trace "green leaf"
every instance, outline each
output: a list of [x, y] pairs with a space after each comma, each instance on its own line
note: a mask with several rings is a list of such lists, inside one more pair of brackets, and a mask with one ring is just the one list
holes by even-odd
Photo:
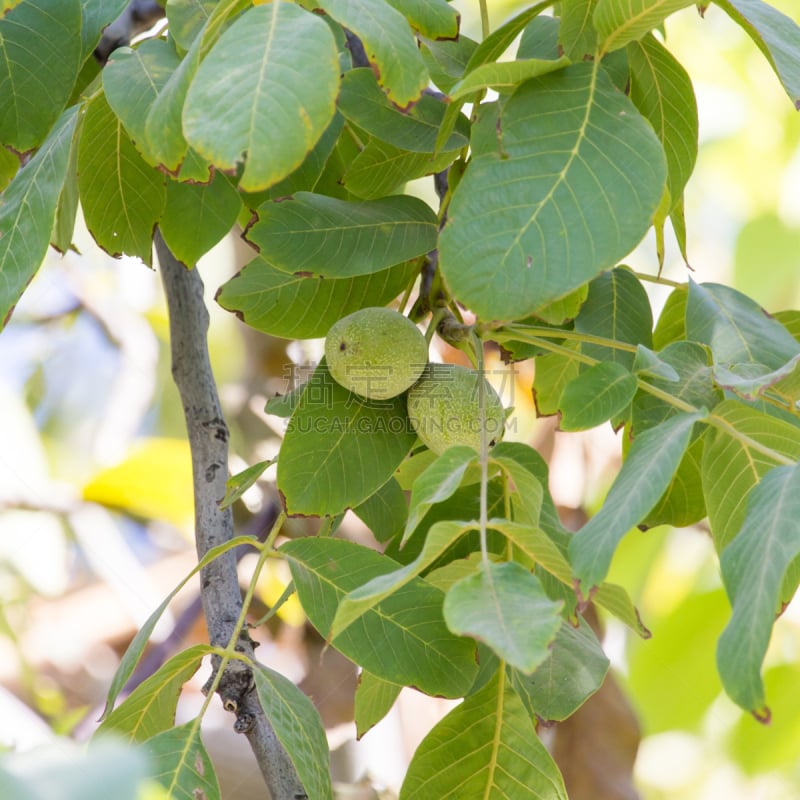
[[[395, 105], [404, 110], [419, 98], [429, 79], [427, 70], [418, 49], [412, 30], [404, 17], [384, 0], [316, 0], [316, 4], [340, 24], [354, 33], [362, 40], [369, 63], [375, 66], [381, 86]], [[305, 44], [301, 42], [300, 47], [305, 48]], [[301, 48], [302, 53], [309, 52]]]
[[629, 530], [640, 522], [655, 505], [666, 489], [688, 445], [695, 423], [703, 419], [706, 414], [705, 410], [694, 413], [678, 415], [636, 436], [621, 470], [617, 476], [600, 511], [574, 535], [569, 547], [574, 572], [580, 583], [580, 590], [585, 594], [605, 577], [618, 542]]
[[170, 35], [181, 48], [185, 50], [189, 49], [207, 22], [214, 8], [217, 4], [217, 0], [167, 0], [166, 9]]
[[489, 800], [568, 800], [562, 777], [548, 752], [537, 736], [531, 716], [501, 671], [483, 689], [467, 698], [432, 729], [415, 752], [400, 792], [400, 800], [463, 800], [480, 797]]
[[254, 543], [253, 537], [247, 536], [238, 536], [209, 550], [187, 576], [175, 587], [147, 620], [134, 637], [124, 654], [110, 685], [104, 710], [100, 720], [106, 719], [112, 711], [116, 698], [129, 679], [158, 621], [173, 599], [192, 577], [204, 567], [219, 556], [238, 546]]
[[722, 552], [743, 524], [747, 499], [751, 490], [779, 462], [756, 448], [759, 444], [791, 459], [800, 459], [800, 429], [789, 423], [771, 416], [731, 399], [720, 404], [713, 410], [713, 416], [723, 421], [726, 430], [715, 429], [708, 431], [702, 464], [703, 487], [713, 539], [718, 552]]
[[[713, 409], [723, 398], [722, 393], [714, 386], [712, 372], [709, 362], [709, 353], [707, 348], [694, 342], [678, 341], [668, 345], [659, 355], [665, 364], [673, 368], [679, 377], [677, 381], [653, 377], [648, 378], [647, 383], [656, 389], [697, 408]], [[635, 435], [681, 413], [675, 405], [643, 389], [635, 398], [632, 411], [631, 425]]]
[[562, 415], [560, 426], [561, 430], [570, 431], [590, 429], [610, 419], [627, 408], [637, 391], [638, 385], [637, 379], [621, 364], [613, 362], [601, 362], [582, 372], [565, 386], [560, 403]]
[[652, 350], [638, 343], [633, 365], [633, 372], [647, 378], [654, 378], [664, 380], [671, 383], [679, 382], [680, 376], [676, 369]]
[[280, 2], [251, 8], [239, 17], [221, 36], [199, 67], [189, 89], [183, 113], [183, 131], [191, 146], [219, 168], [232, 170], [244, 162], [240, 185], [246, 191], [265, 189], [287, 176], [300, 165], [322, 135], [333, 117], [339, 82], [338, 52], [331, 30], [320, 18], [292, 3]]
[[362, 670], [359, 676], [355, 694], [354, 709], [354, 717], [357, 733], [358, 740], [380, 721], [384, 718], [394, 704], [403, 687], [397, 684], [391, 683]]
[[260, 664], [256, 664], [253, 673], [256, 689], [260, 703], [277, 737], [292, 762], [308, 797], [323, 800], [332, 800], [333, 796], [329, 767], [330, 754], [324, 729], [318, 713], [310, 699], [289, 680], [280, 674]]
[[478, 91], [491, 88], [499, 92], [510, 92], [516, 89], [523, 81], [561, 69], [569, 64], [570, 60], [564, 56], [555, 60], [529, 59], [482, 64], [467, 74], [463, 79], [453, 86], [449, 94], [451, 101], [462, 99]]
[[142, 742], [174, 726], [177, 703], [182, 687], [196, 672], [204, 655], [213, 651], [209, 645], [200, 644], [189, 648], [172, 657], [153, 674], [135, 688], [122, 704], [107, 715], [94, 736], [112, 733], [129, 741]]
[[[211, 183], [206, 185], [168, 181], [166, 192], [166, 206], [159, 228], [172, 254], [182, 263], [189, 267], [196, 265], [199, 259], [227, 235], [235, 223], [242, 206], [240, 195], [224, 174], [217, 173]], [[193, 220], [191, 225], [186, 224], [186, 220]]]
[[727, 368], [721, 365], [715, 365], [713, 369], [714, 381], [722, 388], [728, 390], [745, 400], [752, 401], [756, 400], [783, 382], [785, 386], [794, 386], [800, 361], [800, 352], [777, 370], [770, 370], [762, 365], [749, 363], [736, 365]]
[[288, 513], [324, 516], [337, 514], [349, 507], [360, 505], [389, 479], [416, 441], [416, 435], [407, 420], [404, 395], [384, 401], [368, 401], [348, 391], [333, 380], [323, 360], [312, 375], [287, 427], [278, 462], [277, 484], [284, 498]]
[[464, 74], [468, 61], [479, 44], [461, 33], [455, 41], [433, 41], [423, 38], [420, 43], [420, 51], [434, 84], [442, 91], [446, 93]]
[[800, 537], [796, 536], [800, 514], [800, 464], [771, 469], [753, 490], [748, 499], [746, 515], [741, 529], [722, 554], [720, 562], [724, 583], [733, 608], [732, 617], [718, 643], [717, 662], [725, 690], [736, 703], [765, 722], [769, 720], [770, 711], [765, 705], [764, 689], [760, 673], [776, 614], [780, 609], [782, 583], [787, 567], [800, 553]]
[[[477, 674], [473, 643], [449, 633], [442, 617], [443, 593], [417, 578], [368, 611], [355, 623], [332, 641], [333, 646], [368, 671], [385, 680], [402, 685], [411, 685], [428, 694], [449, 697], [463, 697]], [[336, 610], [344, 595], [375, 577], [394, 571], [400, 564], [367, 548], [339, 539], [306, 539], [291, 541], [280, 548], [288, 559], [299, 598], [312, 624], [324, 637], [331, 628]]]
[[563, 621], [557, 632], [546, 660], [529, 676], [516, 669], [508, 668], [508, 676], [512, 685], [526, 706], [531, 717], [537, 716], [546, 721], [562, 721], [573, 714], [602, 684], [610, 664], [594, 634], [586, 622], [581, 620], [578, 629]]
[[172, 800], [196, 800], [200, 798], [207, 800], [220, 800], [220, 791], [213, 765], [200, 736], [200, 725], [196, 719], [165, 731], [143, 743], [142, 748], [151, 760], [151, 776], [164, 786]]
[[78, 118], [76, 106], [65, 112], [43, 145], [31, 159], [17, 174], [3, 193], [0, 205], [0, 262], [0, 329], [5, 326], [18, 300], [38, 269], [45, 256], [53, 227], [59, 198], [66, 176], [71, 145]]
[[434, 156], [428, 154], [406, 151], [375, 138], [370, 138], [362, 150], [347, 167], [342, 180], [344, 187], [355, 196], [366, 200], [377, 199], [396, 192], [407, 182], [446, 169], [454, 159], [456, 154], [452, 151], [447, 151]]
[[241, 498], [248, 489], [253, 486], [267, 468], [275, 463], [275, 459], [259, 462], [232, 476], [226, 482], [226, 492], [224, 498], [218, 503], [221, 510], [228, 507]]
[[573, 61], [581, 61], [588, 56], [594, 56], [597, 42], [597, 35], [594, 28], [593, 15], [598, 0], [562, 0], [558, 38], [558, 43], [565, 54]]
[[549, 16], [537, 16], [526, 25], [521, 37], [517, 53], [517, 58], [536, 58], [553, 60], [559, 58], [561, 54], [559, 46], [560, 19]]
[[368, 275], [337, 279], [297, 276], [275, 268], [260, 256], [252, 261], [240, 272], [221, 287], [216, 298], [221, 307], [234, 312], [251, 327], [274, 336], [290, 339], [304, 339], [324, 336], [334, 322], [343, 316], [365, 307], [383, 306], [402, 292], [419, 268], [416, 262], [409, 262]]
[[560, 614], [563, 603], [550, 600], [538, 579], [527, 569], [515, 562], [496, 563], [483, 562], [479, 572], [456, 583], [447, 593], [444, 605], [444, 616], [450, 630], [461, 635], [470, 636], [488, 645], [503, 661], [527, 674], [532, 672], [549, 656], [549, 648], [562, 622]]
[[[403, 113], [392, 104], [382, 90], [370, 68], [359, 68], [348, 71], [343, 78], [338, 103], [339, 110], [350, 121], [369, 134], [389, 144], [406, 151], [430, 154], [434, 152], [437, 135], [447, 107], [443, 101], [427, 95], [422, 96], [410, 111]], [[461, 150], [469, 144], [469, 129], [465, 119], [461, 117], [463, 124], [449, 138], [441, 149], [447, 151]]]
[[779, 322], [773, 319], [753, 300], [730, 287], [717, 284], [699, 284], [690, 280], [686, 312], [686, 330], [687, 338], [710, 346], [716, 364], [756, 362], [773, 369], [782, 367], [800, 352], [800, 345]]
[[176, 174], [187, 156], [188, 144], [183, 131], [182, 113], [189, 87], [198, 69], [201, 55], [201, 37], [198, 37], [191, 48], [151, 105], [145, 124], [145, 131], [148, 153], [171, 173]]
[[683, 285], [676, 288], [670, 293], [662, 310], [653, 333], [653, 345], [656, 350], [662, 350], [669, 344], [686, 339], [686, 325], [685, 321], [688, 296], [688, 285]]
[[80, 137], [80, 129], [82, 118], [79, 113], [77, 122], [70, 146], [65, 177], [58, 201], [50, 244], [61, 253], [66, 253], [71, 246], [76, 223], [79, 200], [78, 175], [78, 153]]
[[649, 639], [652, 635], [651, 631], [645, 626], [627, 591], [622, 586], [604, 581], [598, 588], [593, 598], [596, 605], [603, 608], [622, 622], [644, 639]]
[[764, 54], [778, 76], [783, 86], [796, 108], [800, 109], [800, 29], [795, 21], [768, 4], [755, 0], [715, 0], [715, 4], [720, 6], [735, 22], [741, 26]]
[[395, 478], [391, 478], [365, 501], [353, 509], [354, 513], [365, 523], [379, 542], [386, 542], [402, 531], [405, 525], [408, 513], [408, 505], [403, 491]]
[[[548, 416], [557, 414], [560, 409], [560, 401], [565, 387], [578, 376], [581, 364], [575, 359], [569, 358], [559, 353], [554, 353], [537, 357], [533, 386], [533, 395], [537, 416]], [[577, 345], [572, 345], [573, 349], [578, 350]]]
[[541, 482], [542, 478], [533, 470], [525, 457], [517, 461], [518, 452], [510, 457], [494, 456], [490, 459], [490, 467], [499, 466], [509, 480], [510, 498], [518, 518], [524, 517], [524, 522], [535, 526], [539, 524], [544, 498], [544, 490]]
[[701, 466], [704, 448], [704, 441], [701, 437], [689, 445], [664, 494], [643, 521], [642, 526], [650, 528], [659, 525], [670, 525], [674, 527], [685, 527], [701, 521], [707, 514], [702, 482], [702, 473]]
[[67, 104], [82, 62], [81, 31], [82, 17], [80, 0], [61, 0], [56, 5], [47, 0], [27, 0], [0, 17], [0, 98], [0, 142], [22, 152], [32, 149], [43, 141]]
[[337, 278], [345, 278], [374, 273], [426, 253], [436, 247], [437, 225], [436, 216], [426, 203], [412, 196], [395, 196], [367, 202], [348, 202], [322, 195], [300, 192], [291, 199], [262, 205], [259, 209], [259, 220], [247, 231], [246, 236], [272, 265], [289, 273], [303, 272]]
[[679, 202], [695, 164], [698, 147], [698, 117], [696, 100], [690, 78], [682, 66], [653, 35], [648, 34], [639, 42], [628, 43], [627, 52], [630, 74], [630, 95], [634, 104], [653, 127], [664, 148], [667, 164], [667, 187], [671, 200], [670, 212]]
[[6, 187], [10, 184], [20, 168], [20, 160], [18, 156], [5, 147], [0, 147], [0, 192], [5, 191]]
[[434, 460], [416, 479], [413, 483], [407, 521], [401, 544], [406, 542], [432, 505], [442, 502], [453, 495], [460, 485], [468, 468], [477, 462], [477, 453], [472, 447], [456, 446], [448, 449]]
[[458, 37], [459, 29], [459, 13], [445, 0], [388, 0], [389, 4], [405, 16], [414, 30], [422, 35], [431, 39], [454, 39]]
[[165, 178], [146, 164], [125, 132], [119, 120], [102, 93], [95, 96], [89, 104], [83, 124], [78, 153], [79, 185], [81, 202], [87, 226], [98, 244], [112, 256], [125, 254], [139, 257], [149, 266], [152, 261], [152, 235], [165, 203]]
[[692, 4], [692, 0], [598, 0], [594, 14], [594, 23], [600, 43], [600, 51], [604, 54], [622, 47], [628, 43], [642, 38], [645, 34], [657, 27], [671, 14]]
[[158, 165], [158, 159], [151, 155], [148, 147], [149, 143], [145, 132], [147, 117], [155, 100], [181, 62], [170, 42], [159, 39], [144, 40], [136, 49], [124, 47], [114, 51], [102, 73], [103, 85], [108, 103], [122, 122], [128, 134], [134, 142], [145, 160], [154, 165]]
[[128, 4], [127, 0], [81, 0], [82, 12], [82, 27], [81, 31], [82, 45], [82, 50], [84, 57], [88, 56], [95, 48], [99, 42], [105, 27], [116, 19], [125, 9]]
[[410, 583], [435, 561], [464, 534], [477, 528], [477, 523], [446, 520], [434, 523], [426, 534], [422, 550], [414, 561], [394, 571], [379, 575], [350, 592], [340, 603], [331, 626], [330, 637], [335, 638], [366, 613], [388, 597]]
[[[578, 64], [524, 83], [509, 99], [500, 115], [497, 151], [480, 154], [472, 160], [453, 195], [446, 224], [440, 237], [440, 262], [442, 274], [455, 296], [484, 319], [517, 319], [565, 295], [618, 261], [638, 243], [651, 223], [664, 189], [665, 171], [663, 151], [652, 130], [626, 97], [616, 90], [603, 70], [587, 64]], [[562, 235], [564, 218], [580, 221], [571, 227], [568, 239]], [[590, 205], [577, 199], [586, 197], [596, 198]], [[492, 195], [492, 205], [487, 211], [486, 194]], [[564, 107], [564, 96], [570, 96], [570, 106]], [[538, 114], [530, 115], [530, 107], [537, 107]]]
[[[599, 276], [590, 283], [587, 298], [575, 320], [575, 331], [612, 340], [623, 344], [651, 346], [653, 320], [648, 296], [641, 283], [631, 271], [625, 268], [616, 268]], [[631, 371], [635, 357], [634, 348], [622, 349], [584, 342], [581, 346], [581, 352], [597, 360], [616, 362]]]

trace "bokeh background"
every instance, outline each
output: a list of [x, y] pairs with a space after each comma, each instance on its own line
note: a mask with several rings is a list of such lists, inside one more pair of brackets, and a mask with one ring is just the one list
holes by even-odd
[[[67, 736], [81, 742], [90, 736], [119, 657], [139, 626], [193, 566], [191, 474], [180, 403], [171, 382], [166, 312], [158, 274], [132, 259], [110, 260], [81, 228], [75, 238], [77, 252], [50, 254], [0, 339], [0, 747], [24, 752]], [[730, 614], [707, 530], [702, 525], [683, 530], [664, 528], [628, 534], [613, 563], [611, 579], [629, 588], [653, 637], [645, 642], [607, 619], [605, 643], [615, 674], [640, 722], [642, 739], [632, 781], [643, 800], [787, 800], [800, 796], [800, 605], [792, 603], [776, 626], [766, 663], [766, 687], [774, 718], [767, 728], [741, 712], [723, 695], [714, 665], [715, 644]], [[800, 119], [759, 50], [720, 9], [711, 6], [703, 19], [693, 7], [668, 18], [665, 43], [692, 75], [699, 106], [701, 153], [686, 195], [689, 258], [694, 280], [726, 282], [756, 298], [769, 312], [800, 307]], [[388, 718], [356, 744], [352, 722], [353, 667], [327, 650], [291, 601], [274, 620], [256, 630], [260, 658], [300, 682], [318, 704], [329, 732], [340, 795], [352, 799], [394, 796], [416, 743], [451, 705], [406, 690]], [[211, 314], [210, 343], [213, 362], [232, 435], [232, 473], [277, 453], [284, 422], [264, 412], [266, 398], [285, 391], [320, 352], [319, 342], [286, 343], [250, 331], [212, 301], [216, 288], [248, 260], [250, 251], [232, 236], [200, 263]], [[532, 442], [551, 460], [551, 491], [569, 522], [597, 509], [619, 465], [620, 438], [607, 427], [581, 434], [557, 432], [554, 420], [536, 420], [530, 390], [532, 370], [520, 366], [512, 379], [495, 363], [494, 382], [516, 409], [510, 437]], [[258, 796], [259, 776], [243, 742], [230, 732], [231, 717], [215, 710], [207, 721], [205, 738], [219, 771], [225, 798]], [[167, 654], [206, 635], [194, 606], [198, 587], [191, 583], [175, 602], [153, 637]], [[257, 533], [267, 524], [275, 502], [270, 470], [235, 509], [239, 531]], [[269, 609], [289, 580], [277, 562], [260, 580], [257, 611]], [[626, 262], [642, 273], [657, 273], [654, 238], [648, 237]], [[668, 230], [664, 277], [684, 282], [688, 271]], [[457, 0], [465, 34], [480, 38], [477, 0]], [[181, 698], [180, 714], [187, 720], [200, 706], [203, 669]], [[512, 16], [524, 3], [493, 1], [489, 6], [493, 28]], [[348, 515], [344, 534], [370, 542], [364, 526]], [[430, 178], [408, 188], [436, 206]], [[289, 536], [313, 532], [313, 522], [293, 520], [286, 526]], [[784, 13], [800, 21], [798, 0], [773, 0]], [[649, 286], [656, 315], [667, 296], [666, 287]], [[632, 786], [622, 779], [617, 797], [636, 797]], [[245, 556], [240, 565], [244, 586], [253, 563]], [[459, 354], [442, 349], [436, 355], [450, 360]]]

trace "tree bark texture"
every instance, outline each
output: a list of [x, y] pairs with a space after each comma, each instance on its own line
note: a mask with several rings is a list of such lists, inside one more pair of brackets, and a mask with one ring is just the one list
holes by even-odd
[[[195, 532], [198, 557], [233, 537], [233, 518], [230, 508], [221, 511], [217, 502], [224, 496], [228, 471], [228, 429], [223, 416], [207, 349], [208, 312], [204, 301], [202, 280], [196, 269], [188, 269], [173, 256], [157, 231], [155, 244], [168, 306], [173, 374], [183, 406], [192, 458], [195, 511]], [[246, 734], [273, 800], [306, 800], [307, 796], [288, 756], [278, 740], [258, 701], [250, 668], [241, 661], [232, 660], [227, 666], [219, 684], [218, 692], [226, 709], [236, 714], [235, 730]], [[229, 551], [214, 560], [201, 571], [201, 599], [211, 645], [226, 647], [230, 640], [242, 607], [235, 552]], [[245, 629], [235, 648], [254, 660], [254, 644]]]

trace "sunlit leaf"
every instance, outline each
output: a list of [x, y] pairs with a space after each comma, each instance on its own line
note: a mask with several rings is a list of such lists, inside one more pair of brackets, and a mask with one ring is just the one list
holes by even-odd
[[575, 329], [580, 332], [620, 343], [624, 347], [610, 347], [590, 342], [581, 342], [581, 353], [603, 361], [611, 361], [632, 369], [635, 356], [633, 346], [644, 345], [648, 347], [652, 344], [652, 313], [648, 296], [641, 283], [631, 271], [625, 268], [616, 268], [599, 276], [589, 283], [588, 295], [575, 319]]
[[105, 719], [112, 711], [115, 700], [133, 672], [156, 625], [164, 612], [177, 594], [197, 572], [219, 556], [239, 546], [253, 543], [253, 538], [249, 536], [238, 536], [209, 550], [190, 572], [170, 593], [146, 621], [138, 631], [125, 652], [110, 685], [104, 710], [101, 719]]
[[[213, 181], [206, 185], [171, 181], [167, 182], [166, 205], [159, 227], [165, 242], [177, 260], [189, 267], [195, 266], [198, 260], [229, 233], [236, 220], [242, 205], [241, 197], [225, 175], [217, 173]], [[186, 220], [193, 220], [192, 225], [187, 225]]]
[[795, 107], [800, 108], [800, 28], [795, 21], [772, 6], [759, 0], [715, 0], [715, 4], [723, 8], [736, 23], [740, 25], [765, 55], [778, 76]]
[[130, 514], [150, 519], [168, 521], [178, 526], [184, 526], [193, 519], [194, 509], [191, 457], [188, 441], [180, 439], [150, 438], [139, 443], [125, 460], [114, 466], [103, 469], [90, 478], [81, 490], [85, 500], [124, 510]]
[[325, 800], [332, 800], [333, 796], [329, 767], [329, 749], [321, 719], [311, 700], [293, 683], [279, 673], [257, 663], [253, 674], [260, 703], [276, 735], [293, 764], [308, 796]]
[[597, 42], [597, 35], [594, 28], [593, 14], [598, 0], [562, 0], [558, 38], [558, 43], [565, 54], [573, 61], [583, 60], [587, 56], [594, 56]]
[[400, 800], [462, 800], [479, 796], [488, 800], [568, 800], [560, 773], [548, 752], [537, 736], [531, 716], [501, 672], [478, 692], [468, 697], [435, 726], [418, 747], [413, 757], [400, 792]]
[[645, 34], [657, 27], [671, 14], [692, 4], [692, 0], [598, 0], [594, 13], [594, 23], [602, 52], [606, 53], [621, 48], [629, 42], [642, 38]]
[[512, 91], [525, 81], [531, 78], [544, 75], [567, 66], [571, 62], [565, 57], [553, 60], [527, 59], [492, 63], [480, 65], [470, 72], [450, 90], [449, 95], [452, 101], [461, 99], [477, 91], [490, 88], [500, 92], [508, 92]]
[[291, 199], [262, 205], [258, 211], [258, 220], [246, 233], [247, 239], [257, 246], [262, 257], [278, 268], [290, 273], [307, 273], [335, 278], [345, 278], [374, 273], [426, 253], [436, 247], [437, 217], [426, 203], [411, 196], [394, 196], [366, 202], [348, 202], [322, 195], [300, 192]]
[[670, 212], [679, 201], [696, 162], [698, 146], [698, 116], [696, 100], [690, 78], [682, 66], [653, 35], [648, 35], [638, 42], [631, 42], [627, 48], [631, 84], [630, 95], [633, 102], [642, 114], [649, 120], [664, 148], [667, 164], [667, 187], [671, 199]]
[[62, 0], [55, 4], [47, 0], [27, 0], [4, 14], [0, 14], [0, 98], [0, 142], [22, 152], [32, 149], [43, 141], [67, 104], [82, 61], [81, 34], [81, 0]]
[[245, 12], [224, 32], [199, 67], [189, 89], [183, 113], [183, 130], [189, 142], [201, 155], [220, 168], [232, 170], [244, 162], [240, 185], [247, 192], [267, 188], [288, 175], [300, 164], [326, 129], [334, 114], [339, 81], [338, 53], [330, 28], [317, 16], [292, 3], [280, 2], [254, 7]]
[[800, 353], [800, 345], [779, 322], [773, 319], [753, 300], [730, 287], [713, 283], [700, 284], [690, 281], [686, 311], [686, 338], [709, 345], [716, 364], [756, 362], [773, 369], [779, 369]]
[[3, 193], [0, 208], [0, 265], [0, 329], [5, 326], [18, 300], [38, 269], [45, 256], [53, 227], [59, 198], [66, 176], [71, 145], [78, 118], [77, 107], [65, 112], [43, 145], [33, 157], [17, 174]]
[[405, 18], [384, 0], [317, 0], [316, 4], [343, 26], [354, 32], [361, 40], [364, 45], [367, 57], [376, 70], [380, 84], [392, 102], [400, 108], [405, 108], [418, 99], [427, 84], [429, 77], [424, 63], [419, 53], [411, 28]]
[[389, 4], [402, 13], [407, 19], [414, 30], [431, 39], [455, 39], [458, 35], [459, 13], [445, 0], [388, 0]]
[[[742, 525], [745, 517], [745, 509], [749, 493], [765, 474], [778, 465], [778, 461], [756, 448], [761, 445], [791, 459], [800, 459], [800, 428], [731, 399], [723, 402], [714, 409], [713, 414], [725, 423], [725, 430], [714, 429], [708, 432], [702, 463], [703, 488], [715, 546], [720, 553], [733, 538]], [[734, 432], [741, 434], [738, 438]]]
[[767, 473], [749, 496], [746, 515], [740, 531], [722, 553], [720, 562], [723, 579], [733, 607], [731, 620], [719, 640], [717, 662], [726, 691], [736, 703], [761, 719], [768, 720], [770, 712], [766, 706], [761, 671], [776, 613], [780, 610], [781, 590], [786, 567], [800, 554], [800, 465], [776, 467]]
[[384, 401], [368, 401], [350, 392], [334, 381], [323, 361], [311, 376], [287, 427], [278, 463], [277, 482], [289, 514], [332, 515], [362, 503], [388, 480], [416, 441], [416, 435], [407, 420], [404, 395]]
[[78, 156], [80, 198], [87, 226], [99, 245], [110, 254], [117, 256], [124, 254], [137, 256], [149, 265], [152, 260], [152, 239], [155, 226], [165, 205], [165, 181], [163, 176], [149, 166], [142, 158], [109, 105], [104, 94], [99, 93], [90, 101], [83, 124]]
[[526, 675], [515, 669], [509, 669], [509, 679], [530, 713], [548, 721], [562, 721], [576, 711], [586, 699], [599, 689], [609, 668], [609, 661], [591, 629], [586, 622], [582, 621], [578, 629], [563, 621], [556, 635], [547, 658], [531, 675]]
[[225, 495], [219, 504], [219, 509], [224, 509], [231, 505], [242, 497], [248, 489], [254, 485], [266, 469], [274, 463], [274, 459], [259, 462], [232, 476], [226, 481], [226, 491]]
[[569, 431], [589, 429], [601, 424], [623, 411], [630, 403], [636, 393], [638, 387], [637, 378], [623, 366], [614, 362], [601, 362], [580, 374], [566, 385], [560, 401], [561, 418], [560, 429]]
[[[506, 102], [498, 123], [497, 150], [473, 158], [453, 196], [447, 222], [440, 237], [440, 267], [448, 285], [458, 299], [484, 319], [518, 319], [535, 312], [537, 308], [567, 294], [619, 260], [638, 243], [649, 226], [664, 190], [665, 170], [663, 151], [651, 128], [626, 97], [615, 89], [603, 70], [580, 63], [525, 83]], [[573, 219], [569, 237], [562, 236], [564, 218]], [[494, 199], [489, 209], [484, 200], [489, 194]], [[593, 203], [577, 202], [583, 197], [593, 197]], [[530, 115], [530, 107], [537, 107], [538, 114]]]
[[[368, 671], [385, 680], [402, 685], [412, 685], [426, 693], [448, 697], [461, 697], [469, 688], [477, 672], [474, 653], [474, 642], [451, 634], [447, 629], [442, 616], [443, 593], [417, 578], [368, 611], [332, 642], [333, 646]], [[325, 636], [330, 630], [337, 607], [344, 595], [376, 577], [396, 570], [400, 565], [370, 549], [339, 539], [307, 539], [294, 540], [282, 546], [281, 551], [288, 559], [301, 602], [313, 626]]]
[[403, 543], [408, 539], [424, 516], [433, 504], [444, 501], [458, 489], [468, 468], [477, 461], [477, 453], [473, 448], [464, 446], [451, 447], [435, 459], [413, 483], [409, 509], [408, 519], [403, 536]]
[[250, 326], [265, 333], [289, 339], [323, 337], [337, 319], [361, 308], [384, 305], [401, 293], [420, 267], [413, 261], [370, 274], [338, 279], [294, 275], [274, 267], [267, 261], [260, 257], [253, 260], [219, 289], [216, 299], [222, 307], [234, 312]]
[[408, 507], [405, 495], [395, 478], [391, 478], [363, 503], [355, 507], [353, 511], [367, 526], [371, 530], [377, 541], [385, 542], [401, 532], [405, 525], [408, 514]]
[[354, 718], [359, 739], [375, 725], [386, 716], [399, 695], [402, 687], [379, 678], [366, 671], [362, 671], [359, 677], [355, 695]]
[[221, 796], [217, 779], [212, 762], [200, 736], [200, 725], [195, 719], [180, 726], [168, 729], [143, 743], [142, 748], [149, 757], [151, 762], [150, 775], [166, 788], [174, 800], [220, 800]]
[[199, 644], [181, 652], [171, 658], [154, 673], [135, 688], [123, 703], [106, 716], [95, 735], [110, 733], [123, 737], [127, 740], [140, 742], [148, 739], [174, 726], [177, 703], [182, 687], [196, 672], [204, 655], [211, 651], [211, 646]]
[[540, 582], [531, 572], [515, 562], [496, 563], [484, 562], [477, 573], [459, 581], [447, 593], [444, 605], [444, 615], [449, 628], [460, 635], [470, 636], [488, 645], [503, 661], [525, 673], [530, 673], [549, 656], [549, 647], [562, 623], [560, 614], [562, 603], [550, 600]]
[[636, 437], [620, 472], [615, 480], [601, 509], [572, 539], [569, 549], [575, 574], [580, 581], [581, 591], [586, 592], [601, 581], [606, 575], [617, 544], [625, 534], [645, 517], [665, 491], [688, 445], [694, 425], [705, 416], [705, 410], [691, 414], [685, 413], [674, 417], [654, 428], [649, 429]]

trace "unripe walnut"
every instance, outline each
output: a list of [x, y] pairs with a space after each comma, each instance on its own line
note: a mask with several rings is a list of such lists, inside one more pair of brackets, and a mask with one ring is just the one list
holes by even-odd
[[396, 311], [381, 307], [360, 309], [338, 321], [329, 330], [325, 344], [325, 356], [330, 373], [340, 385], [366, 398], [381, 400], [394, 397], [405, 391], [419, 378], [427, 361], [427, 342], [417, 327], [407, 318]]
[[[465, 445], [480, 451], [481, 437], [481, 417], [479, 409], [478, 384], [479, 374], [474, 370], [451, 364], [429, 364], [422, 376], [409, 392], [407, 403], [408, 413], [412, 426], [426, 446], [439, 455], [451, 446]], [[492, 445], [501, 439], [504, 427], [505, 415], [501, 400], [491, 385], [484, 378], [485, 392], [485, 418], [488, 444]]]

